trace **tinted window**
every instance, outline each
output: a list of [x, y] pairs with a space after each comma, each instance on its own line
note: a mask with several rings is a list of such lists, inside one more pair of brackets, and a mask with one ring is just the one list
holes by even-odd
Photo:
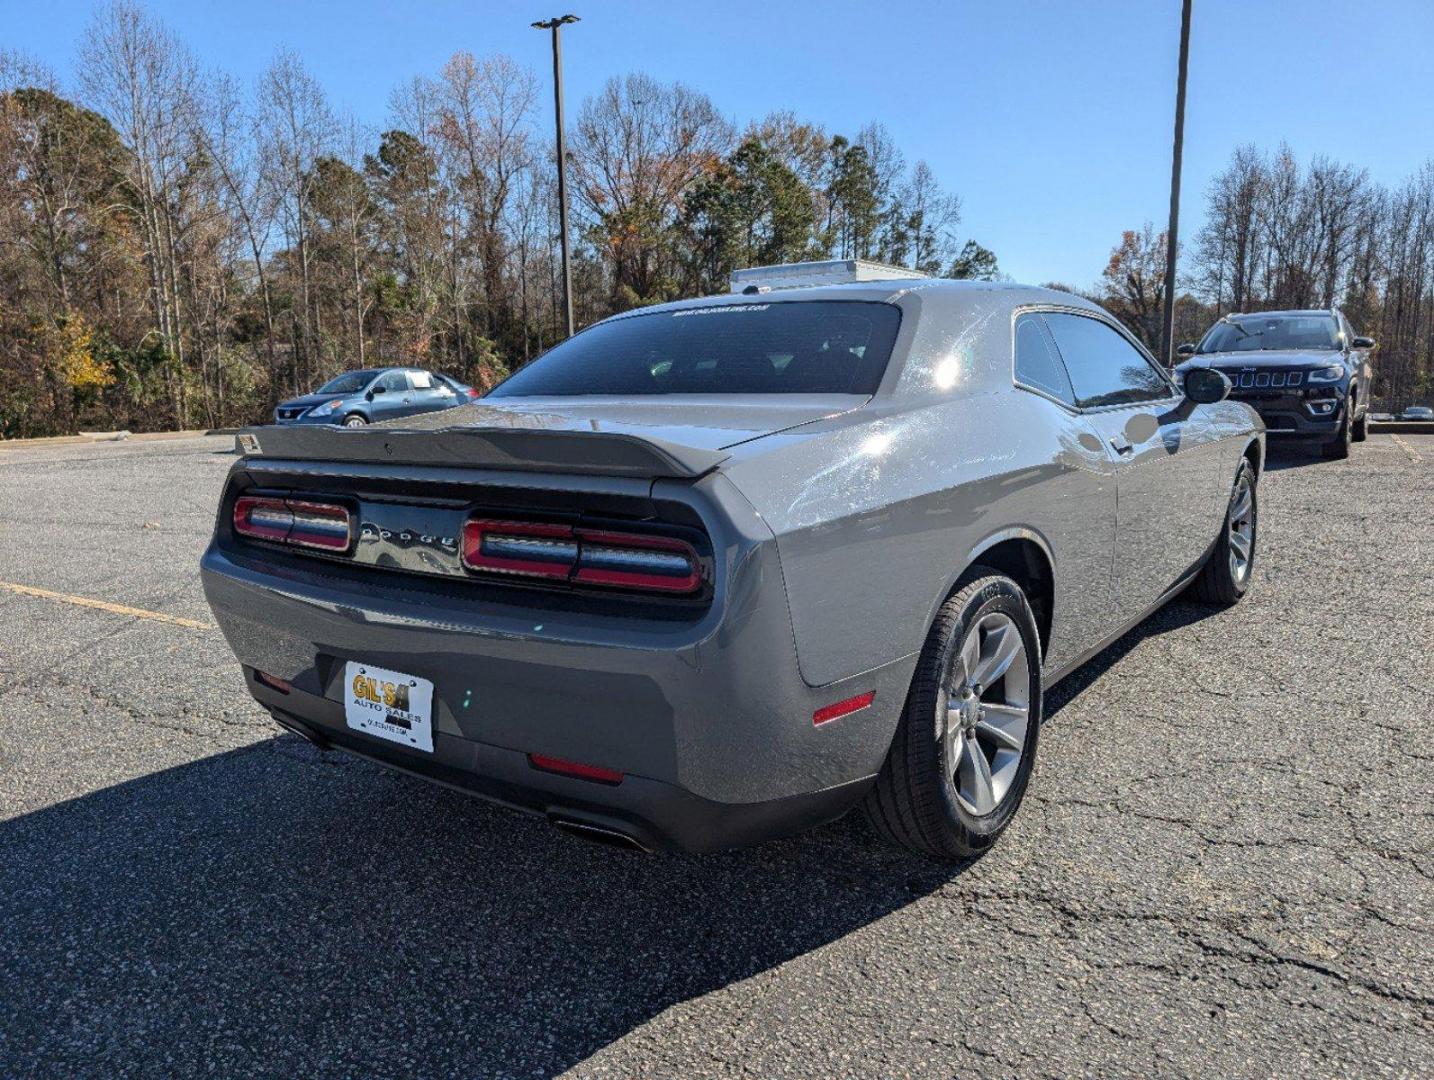
[[876, 390], [889, 357], [899, 325], [900, 311], [890, 304], [842, 301], [802, 301], [714, 305], [632, 316], [597, 325], [561, 343], [493, 390], [490, 397], [607, 395], [824, 393], [869, 394]]
[[387, 392], [405, 392], [409, 389], [406, 375], [401, 371], [390, 371], [383, 376], [379, 383]]
[[1210, 330], [1200, 344], [1198, 353], [1282, 350], [1331, 350], [1340, 348], [1338, 324], [1333, 315], [1277, 315], [1245, 316], [1223, 320]]
[[374, 370], [362, 370], [343, 374], [331, 380], [318, 389], [318, 393], [350, 394], [359, 392], [369, 385], [375, 374]]
[[1062, 313], [1047, 313], [1043, 317], [1052, 334], [1069, 375], [1077, 403], [1083, 408], [1137, 402], [1168, 397], [1172, 394], [1170, 385], [1144, 356], [1120, 334], [1097, 319]]
[[1045, 392], [1071, 405], [1076, 404], [1069, 376], [1054, 349], [1038, 315], [1026, 314], [1017, 318], [1015, 333], [1015, 374], [1018, 381], [1028, 386]]

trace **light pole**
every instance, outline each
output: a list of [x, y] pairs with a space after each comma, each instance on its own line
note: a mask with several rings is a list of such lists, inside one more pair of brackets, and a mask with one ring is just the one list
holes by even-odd
[[1192, 0], [1183, 0], [1174, 133], [1166, 266], [1161, 346], [1161, 359], [1168, 368], [1173, 366], [1174, 352], [1174, 312], [1176, 267], [1178, 248], [1178, 219], [1189, 42]]
[[560, 209], [560, 236], [565, 316], [567, 337], [575, 334], [568, 226], [568, 204], [566, 182], [566, 163], [564, 121], [564, 103], [561, 52], [561, 26], [579, 21], [577, 16], [569, 14], [530, 24], [535, 28], [551, 31], [553, 56], [558, 194]]

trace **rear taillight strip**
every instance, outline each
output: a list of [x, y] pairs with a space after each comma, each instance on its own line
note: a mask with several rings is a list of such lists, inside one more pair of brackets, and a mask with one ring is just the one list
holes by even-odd
[[240, 496], [235, 502], [232, 517], [234, 532], [241, 536], [315, 549], [342, 553], [348, 551], [353, 542], [352, 517], [347, 507], [337, 504], [263, 496]]
[[701, 584], [701, 569], [696, 550], [688, 542], [676, 538], [612, 532], [557, 525], [477, 519], [465, 523], [462, 556], [464, 566], [473, 571], [557, 579], [602, 586], [678, 594], [694, 592]]

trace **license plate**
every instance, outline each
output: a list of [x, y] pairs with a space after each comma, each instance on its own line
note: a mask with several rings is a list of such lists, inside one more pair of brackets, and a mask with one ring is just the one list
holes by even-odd
[[433, 684], [427, 680], [367, 664], [349, 661], [346, 665], [344, 690], [346, 723], [349, 728], [422, 751], [433, 752], [432, 713]]

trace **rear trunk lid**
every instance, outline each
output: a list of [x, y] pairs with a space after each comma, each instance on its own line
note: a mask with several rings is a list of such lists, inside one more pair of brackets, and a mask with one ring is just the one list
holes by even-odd
[[749, 396], [709, 395], [665, 395], [648, 398], [583, 397], [487, 399], [460, 407], [356, 429], [319, 427], [261, 427], [241, 432], [240, 447], [246, 453], [298, 461], [379, 462], [391, 465], [447, 465], [627, 476], [692, 478], [716, 468], [737, 445], [848, 412], [870, 400], [864, 395], [764, 395], [759, 401]]

